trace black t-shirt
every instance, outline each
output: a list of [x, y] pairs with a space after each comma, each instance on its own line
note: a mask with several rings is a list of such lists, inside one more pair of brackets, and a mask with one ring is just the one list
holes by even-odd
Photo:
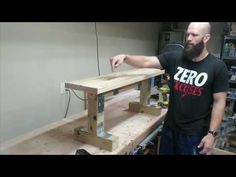
[[170, 76], [170, 93], [169, 106], [167, 114], [165, 120], [165, 125], [190, 135], [201, 135], [207, 132], [210, 122], [213, 99], [213, 94], [219, 92], [227, 92], [229, 88], [228, 81], [228, 73], [227, 68], [224, 62], [218, 58], [210, 54], [205, 58], [199, 62], [187, 61], [183, 59], [182, 52], [169, 52], [158, 56], [161, 65], [166, 71]]

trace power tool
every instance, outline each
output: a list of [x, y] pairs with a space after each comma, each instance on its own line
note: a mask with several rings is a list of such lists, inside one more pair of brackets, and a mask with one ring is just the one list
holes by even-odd
[[168, 86], [166, 85], [165, 85], [159, 88], [159, 99], [158, 103], [161, 107], [166, 108], [168, 107], [169, 101], [169, 92], [170, 90]]

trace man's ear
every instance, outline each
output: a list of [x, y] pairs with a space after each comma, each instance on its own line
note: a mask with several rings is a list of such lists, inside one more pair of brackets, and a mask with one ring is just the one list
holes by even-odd
[[211, 36], [210, 34], [205, 34], [204, 38], [203, 39], [204, 43], [207, 43], [209, 40]]

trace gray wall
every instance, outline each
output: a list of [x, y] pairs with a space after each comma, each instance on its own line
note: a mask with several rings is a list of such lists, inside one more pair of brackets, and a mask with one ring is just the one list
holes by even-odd
[[[97, 68], [95, 27], [93, 23], [0, 23], [0, 143], [1, 143], [35, 129], [58, 120], [63, 119], [66, 109], [66, 105], [68, 100], [68, 94], [60, 94], [60, 86], [61, 82], [80, 79], [98, 75]], [[149, 55], [154, 55], [157, 49], [158, 33], [162, 24], [158, 23], [97, 23], [97, 28], [99, 43], [99, 53], [101, 74], [106, 74], [111, 72], [109, 60], [110, 57], [119, 53], [123, 53]], [[72, 94], [72, 99], [68, 116], [73, 115], [82, 111], [84, 106], [83, 102], [77, 99]], [[131, 66], [124, 65], [117, 70], [127, 69]], [[81, 92], [78, 93], [83, 96]]]

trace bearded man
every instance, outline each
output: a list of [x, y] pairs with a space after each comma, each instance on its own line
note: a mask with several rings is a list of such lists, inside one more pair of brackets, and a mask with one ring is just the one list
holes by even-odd
[[229, 88], [228, 81], [228, 72], [225, 63], [221, 60], [208, 52], [207, 48], [207, 44], [211, 36], [211, 25], [207, 22], [194, 22], [190, 23], [186, 32], [186, 43], [184, 49], [181, 51], [172, 51], [161, 54], [157, 56], [147, 56], [120, 54], [111, 58], [111, 62], [114, 69], [125, 62], [125, 63], [135, 67], [146, 68], [153, 68], [164, 69], [170, 76], [170, 93], [168, 110], [164, 121], [164, 125], [162, 130], [159, 153], [160, 155], [181, 154], [190, 155], [209, 154], [213, 147], [214, 141], [221, 122], [224, 116], [224, 112], [226, 103], [226, 96]]

